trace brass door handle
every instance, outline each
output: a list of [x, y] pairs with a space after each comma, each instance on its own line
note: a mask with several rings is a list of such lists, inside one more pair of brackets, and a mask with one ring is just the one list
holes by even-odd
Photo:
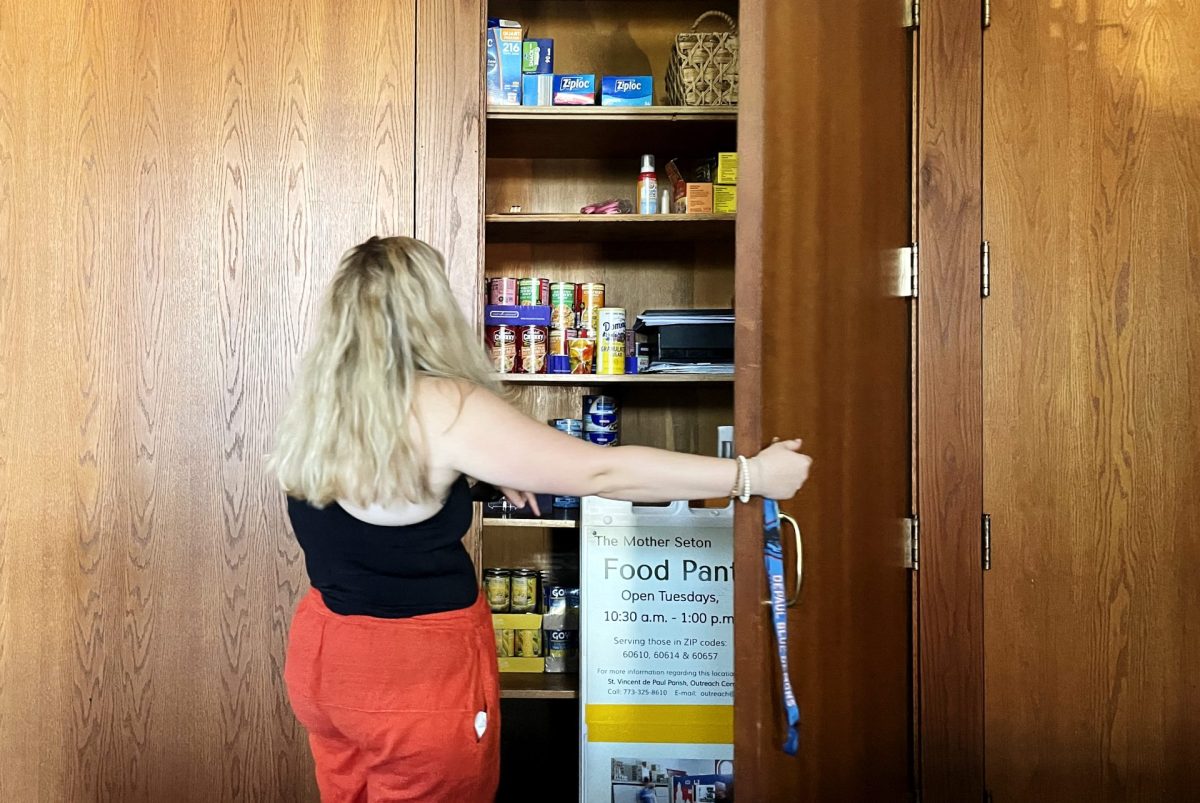
[[788, 514], [780, 512], [779, 516], [782, 521], [790, 524], [794, 533], [796, 554], [795, 571], [795, 589], [787, 604], [789, 608], [795, 606], [799, 598], [803, 581], [803, 547], [801, 530], [796, 520]]
[[[793, 530], [796, 550], [795, 579], [795, 588], [787, 603], [787, 608], [795, 607], [799, 599], [803, 580], [803, 547], [801, 530], [796, 519], [780, 511], [779, 516], [781, 522], [786, 522], [790, 524]], [[763, 606], [768, 606], [772, 604], [770, 598], [762, 601]]]

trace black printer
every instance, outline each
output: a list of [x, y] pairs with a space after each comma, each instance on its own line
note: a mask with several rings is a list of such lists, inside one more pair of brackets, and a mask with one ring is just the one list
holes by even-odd
[[689, 309], [685, 310], [649, 310], [638, 316], [633, 330], [649, 344], [649, 372], [655, 372], [655, 368], [686, 372], [688, 367], [704, 365], [732, 367], [734, 359], [734, 317], [732, 309]]

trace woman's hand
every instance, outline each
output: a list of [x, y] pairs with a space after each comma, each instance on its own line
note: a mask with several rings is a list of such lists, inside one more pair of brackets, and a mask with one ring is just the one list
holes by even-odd
[[525, 491], [519, 491], [504, 487], [499, 488], [509, 502], [519, 509], [524, 509], [527, 504], [531, 507], [534, 514], [538, 516], [541, 515], [535, 494]]
[[803, 440], [793, 439], [784, 441], [777, 441], [749, 460], [751, 487], [751, 493], [770, 499], [783, 500], [791, 499], [806, 482], [812, 462], [810, 457], [800, 453]]

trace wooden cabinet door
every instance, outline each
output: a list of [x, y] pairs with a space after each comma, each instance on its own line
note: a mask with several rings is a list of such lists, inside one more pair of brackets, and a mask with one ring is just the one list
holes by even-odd
[[803, 714], [799, 756], [785, 756], [780, 681], [763, 569], [761, 506], [742, 506], [737, 517], [735, 760], [738, 799], [758, 801], [906, 800], [910, 787], [911, 707], [911, 590], [899, 528], [910, 507], [910, 302], [897, 296], [894, 270], [900, 251], [910, 240], [910, 40], [897, 3], [877, 0], [766, 2], [742, 3], [739, 214], [738, 241], [736, 422], [739, 451], [751, 455], [775, 437], [802, 437], [815, 462], [811, 480], [798, 497], [781, 505], [803, 529], [804, 579], [798, 602], [789, 612], [791, 672]]
[[992, 561], [985, 578], [986, 781], [995, 803], [1054, 801], [1183, 801], [1200, 796], [1200, 690], [1195, 677], [1200, 661], [1200, 586], [1196, 573], [1200, 550], [1200, 126], [1200, 7], [1192, 1], [1165, 5], [1104, 0], [1074, 5], [993, 1], [991, 26], [984, 38], [984, 231], [991, 244], [991, 294], [984, 306], [984, 504], [991, 517]]

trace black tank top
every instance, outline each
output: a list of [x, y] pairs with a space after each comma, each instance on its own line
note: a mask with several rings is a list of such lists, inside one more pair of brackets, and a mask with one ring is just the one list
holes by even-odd
[[384, 526], [370, 524], [353, 517], [336, 503], [319, 510], [303, 500], [288, 499], [288, 511], [294, 532], [303, 551], [311, 584], [320, 592], [327, 607], [338, 614], [398, 618], [462, 609], [473, 605], [479, 594], [473, 563], [461, 541], [472, 521], [471, 488], [462, 476], [452, 486], [443, 508], [429, 519], [412, 525]]

